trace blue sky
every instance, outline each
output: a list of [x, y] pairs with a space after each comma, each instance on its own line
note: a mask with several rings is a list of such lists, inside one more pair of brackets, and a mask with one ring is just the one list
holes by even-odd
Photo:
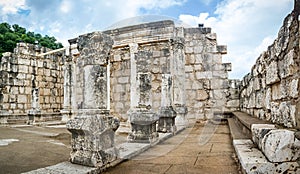
[[81, 34], [96, 31], [103, 30], [107, 27], [121, 20], [139, 15], [152, 14], [168, 16], [178, 19], [191, 26], [197, 26], [198, 23], [204, 23], [205, 26], [212, 27], [213, 32], [217, 32], [218, 44], [228, 46], [228, 54], [223, 57], [223, 62], [231, 62], [233, 66], [233, 70], [230, 74], [230, 78], [242, 78], [245, 74], [249, 72], [256, 59], [262, 51], [266, 50], [276, 37], [285, 16], [292, 11], [293, 5], [293, 0], [0, 0], [0, 22], [7, 22], [11, 24], [18, 24], [26, 28], [30, 31], [55, 37], [67, 47], [67, 40], [76, 37]]

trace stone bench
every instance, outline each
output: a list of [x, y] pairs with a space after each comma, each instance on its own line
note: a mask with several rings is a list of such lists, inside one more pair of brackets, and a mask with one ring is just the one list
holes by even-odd
[[234, 111], [233, 113], [232, 111], [233, 118], [236, 124], [240, 127], [241, 127], [242, 132], [248, 137], [252, 137], [251, 128], [252, 125], [255, 124], [266, 124], [270, 123], [264, 120], [259, 119], [248, 114], [244, 112], [238, 111]]
[[230, 131], [231, 136], [233, 140], [238, 139], [250, 139], [250, 136], [246, 135], [248, 134], [243, 133], [241, 127], [235, 122], [234, 118], [229, 118], [227, 119], [228, 123], [228, 124]]
[[266, 121], [253, 117], [245, 112], [236, 111], [232, 113], [232, 118], [228, 118], [228, 123], [233, 141], [233, 145], [235, 149], [238, 158], [244, 173], [300, 173], [300, 167], [298, 163], [300, 155], [300, 142], [297, 138], [295, 131], [284, 129], [278, 129], [277, 126]]

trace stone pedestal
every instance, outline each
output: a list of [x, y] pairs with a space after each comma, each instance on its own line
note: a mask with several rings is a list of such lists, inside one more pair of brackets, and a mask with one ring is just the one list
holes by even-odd
[[175, 121], [176, 113], [173, 108], [172, 106], [167, 106], [169, 107], [164, 107], [160, 108], [159, 115], [158, 128], [158, 132], [164, 132], [162, 133], [170, 132], [174, 133], [177, 130], [175, 125]]
[[179, 105], [175, 105], [174, 109], [177, 115], [175, 119], [175, 126], [176, 124], [177, 128], [182, 127], [183, 127], [183, 128], [188, 126], [189, 123], [187, 117], [187, 112], [188, 110], [186, 106]]
[[173, 134], [176, 130], [175, 121], [176, 113], [173, 108], [172, 105], [172, 78], [170, 74], [162, 74], [161, 96], [161, 107], [159, 112], [158, 131], [159, 132], [165, 132], [163, 133], [169, 132], [173, 132]]
[[100, 167], [105, 165], [117, 159], [119, 154], [117, 150], [114, 145], [114, 132], [110, 125], [112, 124], [111, 120], [107, 118], [108, 112], [104, 114], [102, 110], [94, 111], [88, 110], [90, 111], [81, 111], [76, 118], [68, 121], [66, 126], [68, 130], [72, 133], [72, 139], [71, 144], [72, 150], [70, 154], [70, 160], [72, 163], [94, 167]]
[[143, 143], [153, 143], [157, 141], [158, 139], [158, 134], [156, 130], [156, 123], [158, 119], [158, 118], [157, 114], [147, 110], [136, 110], [129, 114], [129, 115], [131, 126], [131, 132], [128, 136], [128, 142]]

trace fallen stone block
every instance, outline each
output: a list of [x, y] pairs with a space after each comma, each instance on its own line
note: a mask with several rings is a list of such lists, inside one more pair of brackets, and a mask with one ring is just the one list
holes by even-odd
[[299, 140], [295, 138], [295, 132], [289, 130], [285, 130], [280, 129], [276, 130], [271, 130], [265, 135], [261, 141], [261, 148], [263, 152], [270, 162], [279, 162], [296, 161], [300, 156], [300, 144]]
[[298, 163], [296, 162], [291, 162], [275, 163], [269, 162], [261, 151], [257, 148], [255, 146], [251, 140], [250, 139], [246, 140], [233, 140], [233, 144], [237, 155], [241, 165], [243, 172], [250, 174], [264, 173], [264, 174], [285, 173], [296, 174], [300, 172], [300, 167]]
[[261, 148], [261, 141], [266, 134], [270, 131], [276, 129], [274, 124], [253, 124], [251, 127], [252, 137], [252, 141], [257, 145], [260, 150]]

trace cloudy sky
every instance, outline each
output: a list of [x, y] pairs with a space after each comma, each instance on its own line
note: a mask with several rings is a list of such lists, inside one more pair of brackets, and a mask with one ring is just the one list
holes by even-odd
[[197, 26], [198, 23], [204, 23], [205, 26], [212, 27], [213, 32], [217, 33], [219, 45], [228, 45], [228, 54], [222, 58], [224, 62], [231, 62], [233, 66], [233, 70], [230, 74], [230, 78], [240, 78], [249, 72], [256, 59], [262, 51], [266, 50], [267, 46], [271, 44], [276, 37], [285, 16], [293, 10], [293, 0], [0, 0], [0, 22], [7, 22], [11, 24], [18, 24], [26, 28], [30, 31], [55, 37], [67, 47], [67, 40], [88, 32], [105, 30], [108, 27], [121, 20], [140, 15], [151, 14], [169, 16], [173, 18], [178, 19], [191, 26]]

